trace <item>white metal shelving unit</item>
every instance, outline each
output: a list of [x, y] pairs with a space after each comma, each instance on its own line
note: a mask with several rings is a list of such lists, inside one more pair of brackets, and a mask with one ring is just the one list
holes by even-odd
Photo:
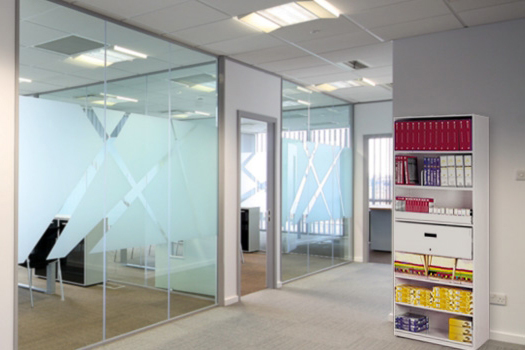
[[[410, 275], [393, 272], [394, 287], [400, 284], [410, 284], [431, 287], [438, 285], [449, 286], [473, 290], [473, 315], [468, 315], [395, 302], [395, 296], [393, 304], [394, 316], [408, 312], [423, 314], [430, 318], [430, 330], [423, 332], [415, 333], [394, 329], [394, 335], [461, 349], [479, 349], [489, 338], [489, 124], [489, 118], [476, 115], [449, 115], [445, 116], [419, 116], [395, 118], [394, 121], [411, 120], [441, 120], [463, 118], [467, 117], [472, 118], [472, 151], [394, 150], [394, 155], [418, 156], [418, 170], [422, 169], [423, 157], [446, 155], [472, 155], [472, 187], [436, 187], [428, 186], [394, 185], [394, 199], [398, 196], [413, 197], [434, 197], [436, 205], [457, 208], [472, 208], [473, 213], [472, 217], [464, 217], [395, 211], [393, 217], [393, 250], [402, 252], [434, 255], [436, 251], [442, 256], [464, 258], [469, 255], [473, 261], [473, 283], [461, 282]], [[471, 344], [448, 340], [448, 319], [458, 315], [471, 318], [473, 322], [473, 340]], [[437, 238], [421, 238], [417, 236], [422, 230], [437, 233]], [[406, 251], [406, 247], [411, 247], [412, 251]], [[461, 243], [456, 244], [456, 236]]]

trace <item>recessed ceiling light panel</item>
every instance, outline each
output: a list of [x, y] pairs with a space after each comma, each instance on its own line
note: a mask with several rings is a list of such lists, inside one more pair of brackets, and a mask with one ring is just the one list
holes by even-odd
[[340, 11], [328, 2], [324, 0], [314, 0], [312, 1], [298, 1], [297, 4], [298, 4], [317, 16], [319, 18], [336, 18], [340, 16]]
[[303, 7], [294, 2], [285, 4], [257, 12], [259, 14], [275, 23], [282, 27], [295, 24], [313, 20], [319, 18], [314, 14]]

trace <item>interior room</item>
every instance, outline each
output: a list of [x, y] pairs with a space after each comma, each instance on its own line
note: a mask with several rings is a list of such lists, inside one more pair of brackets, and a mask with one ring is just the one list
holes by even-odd
[[525, 265], [524, 245], [525, 123], [525, 69], [525, 0], [151, 0], [3, 0], [0, 13], [0, 180], [2, 233], [0, 237], [0, 344], [2, 349], [150, 348], [213, 349], [402, 349], [525, 350], [525, 281], [518, 268]]

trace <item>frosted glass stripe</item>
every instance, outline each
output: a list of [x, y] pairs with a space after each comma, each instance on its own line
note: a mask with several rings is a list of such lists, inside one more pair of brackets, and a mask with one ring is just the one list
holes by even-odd
[[102, 146], [102, 141], [93, 128], [84, 112], [80, 106], [66, 103], [28, 97], [20, 96], [19, 119], [20, 126], [19, 143], [19, 224], [18, 259], [20, 263], [24, 261], [45, 231], [55, 215], [59, 213], [65, 202]]

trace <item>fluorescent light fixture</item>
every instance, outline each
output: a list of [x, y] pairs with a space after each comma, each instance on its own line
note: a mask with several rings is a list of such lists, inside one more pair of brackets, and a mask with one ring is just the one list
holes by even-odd
[[198, 115], [208, 116], [212, 116], [210, 115], [212, 114], [204, 112], [200, 111], [195, 111], [194, 113]]
[[359, 87], [367, 85], [368, 86], [375, 86], [376, 84], [372, 80], [365, 78], [360, 78], [362, 79], [343, 81], [339, 81], [321, 84], [315, 86], [317, 89], [328, 92], [344, 88]]
[[67, 59], [74, 63], [86, 64], [98, 67], [109, 66], [115, 63], [127, 61], [131, 61], [137, 58], [137, 56], [121, 52], [116, 51], [111, 49], [98, 49], [88, 52], [86, 52], [75, 57]]
[[282, 27], [286, 26], [318, 19], [318, 17], [314, 14], [303, 7], [298, 5], [297, 3], [292, 2], [264, 10], [257, 11], [258, 14], [266, 18]]
[[266, 33], [268, 33], [279, 28], [279, 25], [264, 17], [255, 12], [241, 17], [234, 17], [244, 23], [250, 26], [260, 30]]
[[119, 96], [115, 96], [116, 99], [119, 100], [127, 102], [130, 102], [137, 103], [138, 101], [139, 100], [127, 97]]
[[[100, 67], [104, 67], [105, 64], [104, 59], [97, 58], [82, 54], [74, 58], [70, 58], [73, 62], [90, 65]], [[108, 66], [112, 64], [108, 62]]]
[[306, 88], [300, 86], [296, 86], [297, 90], [299, 90], [306, 93], [310, 94], [314, 91], [312, 91]]
[[311, 103], [303, 100], [297, 100], [298, 103], [309, 106], [311, 105]]
[[209, 86], [202, 84], [197, 84], [190, 87], [191, 88], [199, 91], [206, 92], [212, 92], [216, 90], [215, 87], [211, 86]]
[[133, 56], [144, 59], [147, 59], [148, 56], [145, 54], [132, 50], [119, 46], [116, 45], [112, 48], [116, 51], [119, 52]]
[[174, 118], [183, 119], [188, 118], [188, 115], [184, 113], [178, 113], [180, 114], [175, 114], [171, 116]]
[[376, 86], [376, 83], [371, 80], [367, 78], [362, 78], [361, 81], [366, 84], [372, 86]]
[[123, 103], [128, 102], [136, 103], [139, 101], [133, 98], [113, 95], [107, 94], [104, 102], [104, 93], [98, 94], [93, 94], [82, 96], [75, 97], [79, 100], [84, 100], [90, 103], [98, 105], [102, 105], [106, 104], [106, 106], [113, 106], [119, 103]]
[[328, 2], [324, 0], [314, 0], [312, 1], [298, 1], [297, 4], [298, 4], [317, 16], [319, 18], [336, 18], [340, 16], [340, 11]]
[[24, 83], [30, 83], [33, 81], [30, 79], [19, 77], [19, 82]]
[[318, 89], [322, 91], [330, 92], [338, 89], [339, 88], [333, 85], [328, 83], [323, 83], [325, 84], [321, 84], [314, 86]]
[[216, 90], [216, 77], [212, 75], [208, 74], [198, 74], [196, 75], [172, 79], [172, 81], [183, 86], [204, 92], [212, 92]]
[[309, 1], [302, 1], [292, 2], [266, 9], [254, 12], [243, 16], [235, 17], [237, 19], [266, 33], [273, 31], [281, 27], [323, 18], [338, 18], [341, 12], [325, 0], [311, 0]]
[[96, 100], [92, 101], [88, 101], [93, 104], [102, 105], [106, 104], [106, 106], [112, 106], [116, 104], [116, 102], [114, 102], [107, 100], [108, 101], [100, 100]]

